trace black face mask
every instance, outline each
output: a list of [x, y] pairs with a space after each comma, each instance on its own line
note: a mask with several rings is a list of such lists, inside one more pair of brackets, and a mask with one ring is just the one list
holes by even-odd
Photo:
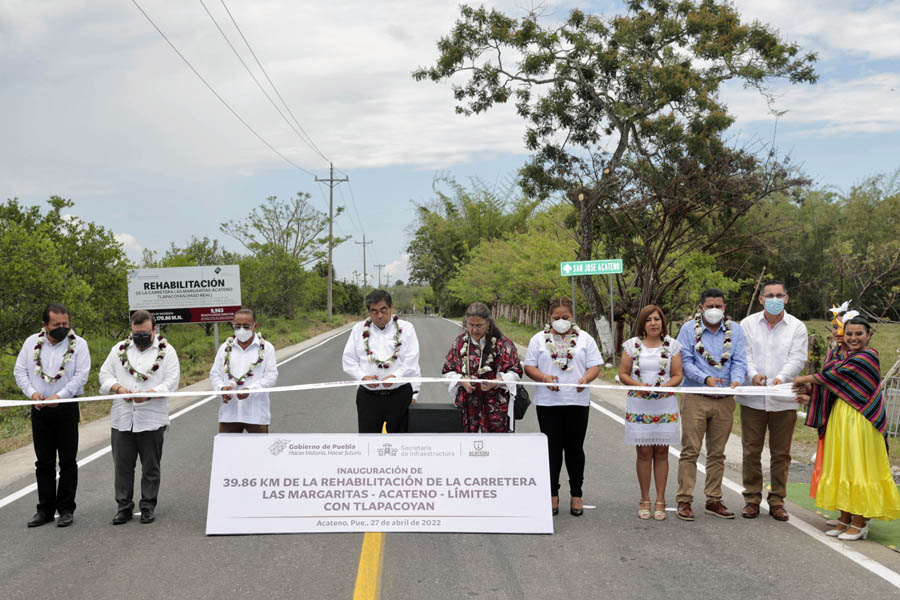
[[152, 333], [132, 333], [132, 339], [135, 345], [138, 349], [143, 351], [149, 347], [152, 343]]
[[69, 331], [69, 327], [58, 327], [48, 331], [48, 335], [56, 342], [59, 342], [66, 338]]

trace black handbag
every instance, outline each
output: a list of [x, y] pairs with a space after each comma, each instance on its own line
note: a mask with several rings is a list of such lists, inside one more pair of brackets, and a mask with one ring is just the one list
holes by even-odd
[[531, 403], [529, 395], [527, 391], [523, 385], [517, 385], [516, 394], [514, 398], [514, 416], [515, 420], [519, 420], [523, 419], [526, 412]]

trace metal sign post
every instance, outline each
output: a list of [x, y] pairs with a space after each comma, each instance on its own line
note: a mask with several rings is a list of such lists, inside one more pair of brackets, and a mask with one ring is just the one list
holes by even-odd
[[616, 361], [614, 319], [613, 281], [612, 276], [623, 272], [623, 259], [607, 259], [603, 260], [561, 262], [560, 267], [560, 274], [564, 277], [572, 277], [573, 320], [574, 320], [575, 288], [575, 276], [607, 275], [609, 279], [610, 313], [609, 322], [612, 347], [611, 352], [613, 365]]
[[607, 275], [609, 282], [610, 311], [610, 326], [611, 336], [613, 340], [613, 352], [611, 352], [613, 366], [616, 366], [615, 337], [614, 320], [614, 310], [613, 287], [613, 274]]
[[575, 280], [574, 276], [571, 280], [572, 292], [571, 291], [572, 297], [572, 311], [573, 323], [577, 322], [575, 307], [576, 306], [575, 301]]

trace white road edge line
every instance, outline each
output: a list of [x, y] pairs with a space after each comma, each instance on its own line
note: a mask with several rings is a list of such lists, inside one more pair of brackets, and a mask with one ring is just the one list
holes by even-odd
[[[33, 483], [7, 496], [0, 500], [0, 509], [23, 497], [37, 490], [37, 484]], [[323, 345], [331, 341], [347, 332], [347, 330], [343, 330], [310, 347], [295, 354], [277, 363], [277, 366], [281, 366], [297, 358], [302, 355]], [[210, 395], [170, 415], [170, 420], [175, 419], [219, 397], [214, 395]], [[86, 465], [111, 452], [111, 446], [108, 445], [83, 458], [76, 462], [79, 468]]]
[[[900, 589], [900, 574], [880, 563], [851, 548], [834, 538], [829, 538], [822, 532], [799, 518], [790, 519], [787, 523], [802, 532], [883, 579], [896, 587]], [[620, 416], [592, 401], [590, 402], [592, 407], [621, 425], [625, 425], [625, 420]], [[723, 486], [741, 495], [743, 490], [742, 486], [723, 476]], [[669, 453], [676, 457], [680, 457], [680, 451], [670, 446]], [[705, 465], [698, 463], [697, 467], [699, 471], [706, 473]], [[769, 507], [764, 499], [760, 507], [763, 511]]]

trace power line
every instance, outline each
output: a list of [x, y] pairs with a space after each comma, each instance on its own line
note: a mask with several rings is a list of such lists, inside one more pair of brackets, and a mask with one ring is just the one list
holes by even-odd
[[301, 141], [311, 149], [320, 154], [311, 139], [307, 139], [304, 135], [287, 117], [265, 89], [225, 33], [203, 0], [199, 0], [206, 13], [244, 68], [246, 70], [260, 90], [282, 118], [300, 139]]
[[235, 27], [254, 59], [278, 97], [299, 128], [306, 136], [309, 141], [312, 148], [327, 162], [332, 162], [319, 149], [297, 119], [271, 79], [236, 21], [224, 0], [220, 0]]
[[[361, 235], [365, 233], [364, 229], [360, 225], [357, 221], [354, 220], [352, 212], [349, 210], [347, 210], [347, 202], [346, 198], [343, 193], [341, 188], [338, 188], [342, 203], [345, 209], [344, 213], [345, 212], [352, 225], [357, 231]], [[348, 183], [349, 186], [349, 180]]]
[[[359, 213], [358, 208], [353, 191], [352, 185], [348, 181], [348, 188], [350, 192], [352, 203], [360, 231], [364, 232], [365, 230], [362, 220]], [[346, 201], [341, 191], [341, 196], [346, 205]]]
[[209, 90], [233, 115], [236, 118], [267, 147], [285, 161], [297, 169], [314, 177], [315, 174], [303, 168], [284, 155], [265, 139], [237, 113], [198, 71], [156, 24], [136, 0], [131, 1], [143, 15], [188, 67], [203, 83]]

